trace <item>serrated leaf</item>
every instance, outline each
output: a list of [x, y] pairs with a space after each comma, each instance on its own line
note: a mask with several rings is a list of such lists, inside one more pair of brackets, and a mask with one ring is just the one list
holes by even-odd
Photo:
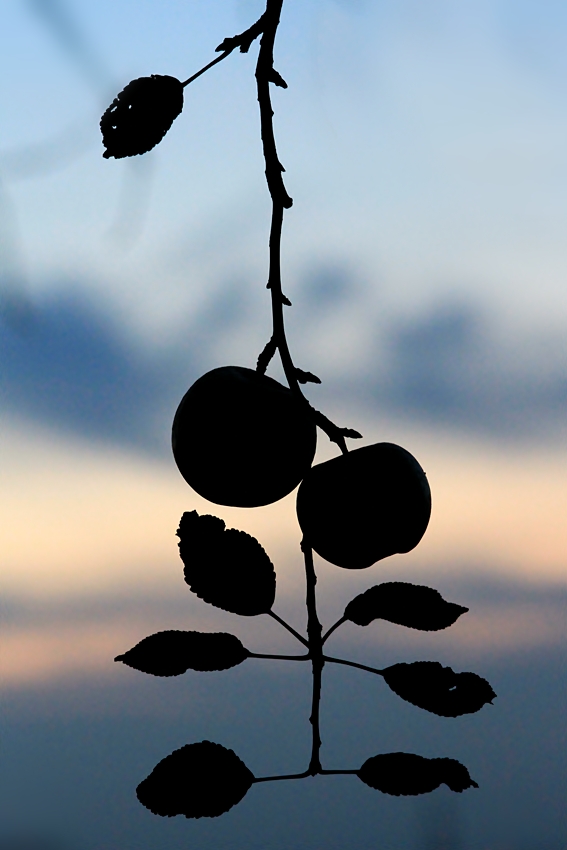
[[371, 588], [353, 599], [345, 608], [344, 617], [360, 626], [366, 626], [375, 619], [383, 619], [393, 623], [420, 630], [433, 631], [444, 629], [455, 623], [459, 616], [467, 612], [468, 608], [446, 601], [437, 590], [428, 587], [402, 582], [387, 582]]
[[383, 793], [396, 796], [418, 795], [431, 792], [442, 784], [446, 784], [451, 790], [459, 793], [469, 788], [479, 786], [471, 778], [466, 767], [454, 759], [444, 758], [429, 759], [413, 754], [399, 752], [377, 755], [367, 760], [356, 774], [368, 786]]
[[275, 599], [276, 581], [275, 572], [271, 561], [259, 542], [253, 537], [242, 531], [226, 528], [223, 519], [209, 515], [200, 516], [196, 511], [183, 513], [178, 530], [180, 555], [183, 561], [185, 580], [195, 594], [208, 603], [227, 611], [246, 616], [253, 616], [269, 612]]
[[154, 75], [133, 80], [120, 92], [102, 116], [100, 124], [105, 149], [104, 158], [123, 158], [146, 153], [159, 143], [170, 128], [176, 117], [181, 113], [183, 106], [183, 86], [178, 79], [165, 75]]
[[182, 815], [188, 818], [216, 817], [226, 812], [243, 798], [255, 780], [253, 774], [233, 751], [209, 740], [187, 745], [175, 751], [158, 763], [148, 777], [139, 784], [136, 790], [138, 800], [154, 814], [166, 817]]
[[489, 683], [481, 677], [471, 672], [456, 673], [449, 667], [444, 667], [438, 662], [399, 663], [387, 668], [383, 672], [383, 677], [391, 689], [399, 696], [410, 703], [440, 716], [455, 717], [479, 711], [486, 704], [492, 702], [496, 695]]
[[231, 668], [241, 663], [249, 656], [249, 652], [235, 636], [227, 633], [204, 633], [193, 631], [183, 631], [169, 630], [156, 633], [145, 638], [131, 649], [114, 659], [142, 672], [158, 676], [175, 676], [183, 674], [189, 669], [197, 671], [218, 671]]

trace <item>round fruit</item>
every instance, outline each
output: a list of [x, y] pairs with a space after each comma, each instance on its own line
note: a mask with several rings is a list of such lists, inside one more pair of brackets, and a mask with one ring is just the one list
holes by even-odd
[[190, 486], [206, 499], [217, 504], [240, 507], [255, 507], [273, 503], [290, 493], [299, 483], [310, 468], [316, 449], [316, 428], [304, 404], [294, 396], [290, 390], [269, 377], [243, 367], [229, 366], [213, 370], [197, 380], [182, 399], [174, 418], [172, 434], [173, 453], [180, 472]]
[[297, 499], [297, 516], [307, 543], [320, 555], [333, 564], [350, 569], [361, 569], [395, 553], [406, 553], [418, 544], [428, 525], [431, 509], [431, 497], [426, 475], [414, 457], [402, 447], [388, 443], [379, 443], [355, 450], [313, 467], [304, 479], [299, 489]]

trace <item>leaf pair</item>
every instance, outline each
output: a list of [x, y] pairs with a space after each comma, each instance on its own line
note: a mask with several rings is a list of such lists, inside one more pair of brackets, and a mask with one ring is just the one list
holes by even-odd
[[[215, 817], [223, 814], [243, 799], [250, 787], [256, 780], [253, 774], [233, 751], [209, 740], [187, 745], [175, 751], [158, 763], [149, 776], [137, 786], [137, 796], [140, 802], [154, 814], [166, 817], [182, 815], [188, 818]], [[444, 784], [457, 793], [478, 785], [470, 776], [466, 767], [456, 760], [449, 758], [430, 759], [407, 753], [392, 753], [378, 755], [368, 759], [356, 773], [359, 779], [373, 789], [395, 796], [429, 793]]]
[[470, 609], [445, 600], [437, 590], [427, 587], [404, 582], [387, 582], [375, 586], [354, 598], [345, 608], [344, 618], [364, 627], [377, 618], [411, 628], [426, 631], [438, 631], [453, 625], [459, 617]]
[[270, 612], [275, 599], [276, 579], [272, 562], [261, 545], [254, 537], [235, 529], [226, 529], [223, 519], [208, 515], [201, 516], [195, 511], [183, 513], [178, 530], [180, 556], [183, 560], [185, 580], [193, 592], [205, 601], [224, 610], [244, 616], [253, 616]]
[[248, 658], [250, 653], [235, 636], [227, 633], [203, 633], [192, 631], [181, 631], [169, 630], [156, 633], [147, 637], [125, 653], [116, 657], [114, 661], [120, 661], [132, 668], [151, 675], [167, 677], [180, 675], [191, 669], [197, 671], [218, 671], [228, 669], [238, 665]]

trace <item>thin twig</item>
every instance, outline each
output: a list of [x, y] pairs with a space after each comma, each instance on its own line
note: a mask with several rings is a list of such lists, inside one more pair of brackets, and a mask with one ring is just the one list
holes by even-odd
[[356, 775], [360, 772], [357, 770], [321, 770], [321, 775]]
[[301, 779], [309, 777], [311, 774], [307, 771], [302, 773], [277, 776], [260, 777], [252, 779], [254, 783], [262, 782], [283, 780], [294, 779]]
[[[302, 773], [277, 776], [260, 777], [252, 779], [254, 783], [272, 781], [295, 779], [303, 779], [312, 776], [311, 772], [307, 771]], [[321, 769], [318, 773], [318, 775], [357, 775], [359, 771], [357, 770], [327, 770]]]
[[185, 87], [195, 80], [203, 74], [212, 67], [220, 62], [228, 56], [233, 51], [225, 51], [225, 52], [210, 62], [193, 75], [183, 82], [181, 86]]
[[331, 626], [322, 638], [322, 644], [324, 644], [334, 631], [340, 627], [343, 623], [347, 621], [347, 617], [343, 616], [336, 622]]
[[251, 43], [262, 33], [264, 22], [264, 15], [262, 15], [252, 26], [242, 33], [231, 38], [225, 38], [223, 42], [216, 48], [216, 51], [222, 51], [222, 55], [217, 57], [181, 84], [184, 88], [208, 70], [231, 54], [236, 47], [240, 47], [241, 52], [247, 52]]
[[309, 642], [300, 634], [294, 629], [285, 621], [271, 610], [266, 613], [270, 616], [275, 620], [283, 627], [296, 637], [299, 641], [307, 647], [309, 647]]
[[249, 652], [248, 657], [254, 658], [265, 659], [283, 660], [298, 661], [305, 661], [310, 659], [309, 653], [300, 656], [296, 656], [275, 654], [265, 654]]
[[[301, 391], [298, 378], [302, 373], [294, 365], [285, 334], [283, 307], [287, 301], [282, 293], [281, 272], [281, 243], [284, 209], [290, 208], [293, 202], [285, 187], [282, 176], [284, 169], [278, 157], [273, 125], [273, 111], [271, 102], [270, 85], [278, 75], [273, 66], [274, 41], [279, 23], [283, 0], [268, 0], [263, 18], [263, 31], [256, 70], [257, 94], [260, 111], [261, 132], [267, 184], [272, 201], [272, 216], [269, 243], [269, 270], [267, 286], [271, 291], [273, 331], [272, 339], [279, 351], [283, 369], [290, 389], [306, 406], [316, 425], [328, 435], [329, 439], [337, 444], [343, 453], [348, 452], [345, 437], [357, 438], [362, 436], [354, 430], [340, 428], [311, 406]], [[265, 371], [265, 358], [259, 359], [258, 371]]]
[[365, 665], [354, 662], [336, 658], [324, 655], [323, 657], [325, 662], [335, 663], [343, 665], [349, 666], [367, 671], [376, 674], [380, 675], [384, 675], [385, 671]]
[[321, 746], [320, 729], [320, 705], [322, 672], [324, 665], [321, 637], [322, 633], [322, 627], [319, 621], [316, 608], [316, 587], [317, 579], [314, 567], [311, 547], [303, 539], [301, 547], [304, 554], [306, 575], [306, 601], [308, 616], [307, 632], [308, 636], [313, 675], [312, 708], [310, 719], [312, 727], [312, 752], [308, 770], [312, 776], [321, 773], [320, 750]]

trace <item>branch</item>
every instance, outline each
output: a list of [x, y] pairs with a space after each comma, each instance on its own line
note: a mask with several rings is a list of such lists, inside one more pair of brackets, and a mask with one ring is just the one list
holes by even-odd
[[265, 12], [252, 26], [242, 33], [231, 38], [225, 38], [221, 44], [216, 48], [216, 52], [221, 51], [225, 51], [232, 52], [236, 47], [240, 47], [240, 53], [247, 53], [252, 43], [257, 37], [261, 35], [264, 29], [267, 12]]
[[301, 779], [309, 777], [311, 774], [307, 771], [302, 773], [277, 776], [273, 776], [254, 778], [252, 781], [255, 783], [262, 782], [283, 780], [294, 779]]
[[203, 74], [212, 67], [220, 62], [224, 59], [229, 55], [231, 51], [227, 51], [210, 62], [205, 66], [182, 83], [182, 86], [185, 87], [195, 80]]
[[262, 15], [253, 25], [244, 32], [231, 38], [225, 38], [221, 44], [214, 50], [216, 52], [222, 51], [222, 55], [217, 57], [181, 84], [184, 88], [212, 67], [227, 57], [236, 47], [240, 47], [240, 52], [245, 53], [249, 50], [251, 43], [262, 33], [264, 24], [264, 15]]
[[316, 594], [315, 590], [317, 579], [314, 568], [312, 550], [304, 539], [300, 545], [304, 554], [306, 574], [306, 601], [308, 616], [307, 630], [309, 641], [310, 655], [312, 662], [313, 679], [312, 706], [310, 721], [312, 728], [312, 753], [308, 770], [311, 775], [316, 775], [321, 772], [320, 751], [321, 746], [319, 713], [320, 705], [322, 672], [324, 665], [324, 660], [321, 641], [322, 627], [319, 621], [316, 608]]
[[323, 658], [325, 662], [335, 663], [343, 665], [349, 666], [360, 669], [379, 675], [384, 675], [384, 671], [376, 668], [354, 662], [336, 658], [323, 655]]
[[[254, 778], [253, 783], [272, 781], [285, 780], [302, 779], [310, 777], [312, 774], [308, 771], [302, 773], [277, 776], [273, 776]], [[360, 772], [357, 770], [327, 770], [321, 769], [318, 773], [318, 775], [356, 775]]]
[[334, 631], [340, 627], [345, 621], [346, 623], [347, 618], [343, 616], [335, 623], [331, 626], [325, 634], [322, 639], [322, 644], [324, 644]]
[[361, 438], [357, 431], [338, 427], [325, 416], [311, 406], [301, 391], [299, 384], [309, 382], [320, 383], [319, 379], [314, 375], [299, 369], [294, 365], [286, 338], [283, 313], [283, 306], [290, 303], [282, 293], [281, 272], [281, 240], [284, 210], [290, 208], [293, 202], [285, 187], [282, 176], [284, 169], [278, 157], [273, 126], [273, 113], [270, 91], [270, 81], [282, 86], [284, 82], [273, 66], [275, 37], [279, 23], [283, 0], [267, 0], [266, 10], [261, 20], [263, 31], [256, 70], [257, 94], [260, 111], [261, 134], [267, 184], [272, 201], [272, 217], [269, 244], [269, 270], [267, 287], [271, 292], [273, 331], [272, 338], [258, 358], [257, 371], [263, 375], [275, 351], [279, 350], [282, 365], [290, 390], [304, 403], [315, 422], [344, 453], [348, 452], [345, 438]]
[[341, 428], [336, 425], [323, 414], [309, 405], [311, 413], [316, 424], [319, 428], [325, 432], [331, 441], [336, 443], [345, 455], [348, 451], [346, 444], [345, 438], [359, 439], [363, 436], [356, 430], [345, 428]]
[[285, 621], [271, 610], [266, 613], [274, 619], [281, 625], [298, 639], [302, 643], [307, 647], [309, 647], [308, 641], [302, 636]]
[[267, 0], [266, 10], [262, 18], [262, 35], [256, 71], [257, 91], [260, 110], [261, 134], [266, 170], [266, 177], [270, 194], [275, 205], [288, 209], [293, 203], [284, 186], [282, 176], [284, 169], [279, 160], [275, 140], [273, 125], [273, 112], [270, 93], [270, 83], [274, 78], [273, 57], [274, 43], [277, 29], [280, 21], [280, 17], [283, 0]]
[[310, 659], [310, 655], [308, 653], [304, 655], [300, 656], [296, 656], [273, 654], [264, 654], [249, 652], [248, 657], [250, 658], [269, 659], [280, 660], [301, 661], [305, 661]]

